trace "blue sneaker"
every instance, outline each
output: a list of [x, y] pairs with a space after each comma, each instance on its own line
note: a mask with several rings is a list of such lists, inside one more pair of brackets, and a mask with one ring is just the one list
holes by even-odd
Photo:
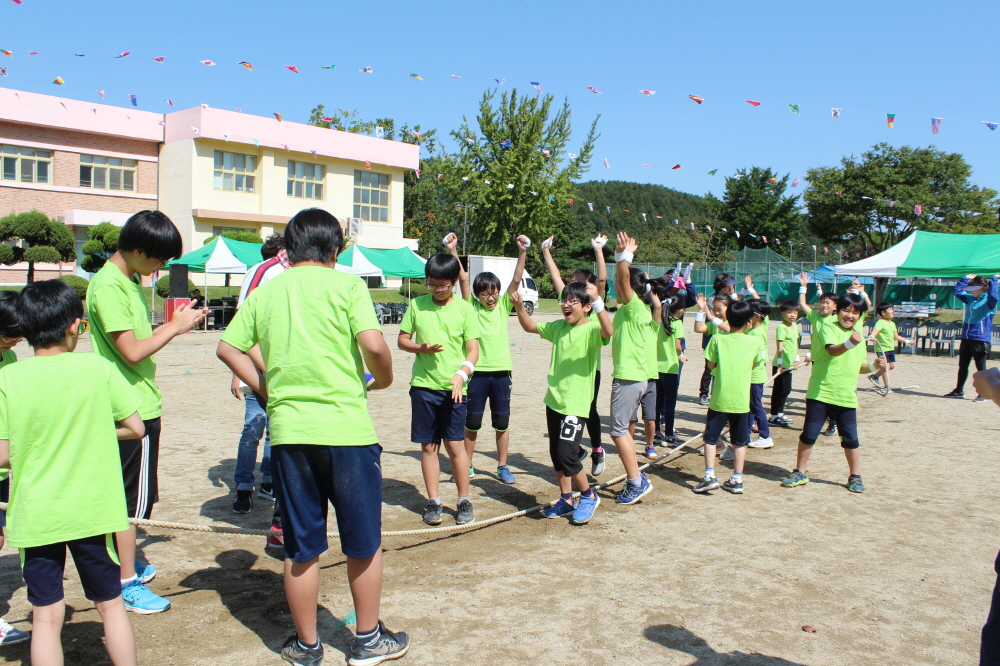
[[635, 503], [651, 491], [652, 487], [646, 475], [642, 472], [640, 476], [641, 482], [639, 487], [633, 486], [630, 482], [626, 481], [625, 486], [621, 492], [616, 498], [616, 504], [630, 505]]
[[571, 523], [575, 525], [582, 525], [587, 524], [594, 514], [598, 505], [600, 504], [600, 498], [595, 491], [591, 497], [582, 494], [577, 503], [577, 507], [572, 516]]
[[137, 580], [135, 580], [122, 589], [122, 596], [127, 610], [133, 612], [141, 614], [153, 614], [166, 611], [171, 605], [170, 601], [158, 596]]
[[497, 474], [499, 478], [504, 484], [511, 485], [516, 483], [516, 478], [509, 469], [510, 468], [506, 465], [497, 468]]
[[156, 569], [154, 565], [148, 564], [143, 565], [137, 561], [135, 564], [135, 570], [137, 579], [140, 583], [145, 584], [149, 583], [156, 575]]
[[561, 498], [556, 504], [543, 510], [541, 514], [547, 518], [557, 518], [569, 515], [574, 513], [576, 509], [573, 504]]

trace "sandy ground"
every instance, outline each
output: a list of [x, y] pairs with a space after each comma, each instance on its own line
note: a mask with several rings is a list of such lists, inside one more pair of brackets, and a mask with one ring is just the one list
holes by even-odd
[[[974, 663], [994, 579], [992, 566], [1000, 541], [991, 481], [997, 477], [995, 406], [939, 398], [954, 386], [955, 359], [902, 356], [892, 382], [920, 387], [883, 398], [860, 384], [860, 429], [866, 494], [856, 495], [845, 490], [846, 464], [838, 443], [822, 437], [810, 464], [811, 484], [790, 490], [777, 482], [793, 465], [797, 429], [775, 429], [773, 450], [750, 450], [745, 495], [694, 495], [690, 489], [703, 471], [703, 460], [694, 450], [652, 472], [653, 492], [634, 507], [616, 507], [607, 491], [595, 519], [586, 527], [532, 517], [446, 538], [390, 538], [385, 540], [386, 578], [382, 616], [392, 629], [409, 631], [413, 646], [406, 664], [604, 663], [685, 665], [960, 664]], [[142, 664], [282, 663], [276, 652], [293, 628], [281, 588], [281, 561], [265, 552], [262, 538], [151, 530], [141, 540], [141, 550], [160, 571], [151, 588], [174, 603], [169, 613], [133, 617]], [[232, 514], [233, 474], [243, 408], [229, 393], [229, 375], [214, 355], [218, 332], [183, 335], [158, 356], [164, 406], [159, 503], [154, 519], [266, 528], [271, 505], [259, 499], [251, 515]], [[537, 505], [557, 496], [547, 453], [543, 400], [550, 344], [523, 333], [511, 317], [511, 340], [515, 368], [511, 460], [519, 482], [507, 487], [494, 478], [495, 452], [485, 428], [474, 466], [483, 471], [472, 483], [476, 516], [482, 519]], [[409, 356], [395, 350], [396, 326], [385, 327], [395, 357], [396, 385], [371, 396], [371, 408], [385, 451], [385, 529], [419, 529], [424, 496], [416, 447], [409, 443]], [[322, 558], [321, 633], [329, 664], [342, 663], [354, 626], [343, 558], [336, 543]], [[70, 566], [67, 578], [68, 621], [63, 636], [67, 664], [108, 664], [98, 616]], [[30, 629], [30, 613], [15, 550], [0, 552], [0, 612], [19, 628]], [[690, 362], [682, 377], [678, 428], [689, 437], [700, 430], [705, 410], [694, 403], [702, 362], [697, 336], [689, 333]], [[800, 426], [807, 371], [797, 372], [789, 413]], [[606, 347], [600, 413], [609, 413], [611, 361]], [[27, 643], [0, 651], [4, 663], [29, 663]], [[622, 472], [616, 456], [610, 455], [605, 480]], [[441, 497], [454, 508], [454, 488], [444, 483]]]

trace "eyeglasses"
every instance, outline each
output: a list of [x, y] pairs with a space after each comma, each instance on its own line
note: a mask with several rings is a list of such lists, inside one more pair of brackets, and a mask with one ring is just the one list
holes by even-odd
[[580, 300], [576, 299], [570, 299], [568, 300], [561, 300], [558, 302], [560, 306], [568, 306], [572, 307], [574, 305], [578, 305], [582, 304]]
[[428, 283], [426, 286], [429, 290], [437, 292], [449, 291], [453, 289], [453, 285], [436, 285]]

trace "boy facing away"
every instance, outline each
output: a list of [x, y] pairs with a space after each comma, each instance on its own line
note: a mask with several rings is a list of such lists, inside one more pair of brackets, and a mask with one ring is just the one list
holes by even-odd
[[759, 336], [746, 334], [752, 326], [753, 310], [749, 303], [737, 300], [727, 308], [727, 321], [731, 333], [727, 335], [713, 335], [705, 352], [705, 358], [714, 378], [714, 388], [708, 407], [704, 436], [705, 450], [705, 476], [692, 490], [697, 493], [703, 493], [721, 487], [715, 474], [716, 447], [721, 443], [723, 430], [728, 423], [731, 443], [734, 451], [734, 474], [722, 487], [733, 494], [743, 494], [743, 472], [746, 455], [746, 446], [750, 440], [750, 391], [753, 368], [766, 355], [765, 344]]
[[893, 320], [894, 313], [892, 304], [883, 302], [879, 304], [876, 310], [879, 318], [874, 327], [870, 339], [874, 342], [876, 357], [885, 359], [886, 365], [868, 377], [872, 384], [883, 394], [888, 392], [889, 386], [887, 382], [880, 383], [879, 379], [895, 368], [896, 361], [895, 354], [896, 343], [901, 342], [905, 345], [911, 345], [912, 341], [899, 335], [896, 324]]
[[776, 342], [776, 352], [772, 362], [772, 375], [776, 375], [772, 386], [769, 423], [786, 427], [791, 426], [791, 421], [784, 414], [785, 405], [792, 388], [792, 372], [799, 367], [798, 354], [800, 333], [797, 324], [799, 313], [799, 304], [791, 300], [786, 300], [780, 304], [780, 308], [782, 320], [776, 328], [775, 338]]
[[764, 355], [754, 365], [751, 380], [750, 405], [750, 422], [751, 428], [756, 423], [758, 430], [758, 438], [749, 443], [749, 448], [773, 448], [773, 441], [770, 435], [769, 422], [763, 404], [763, 391], [764, 385], [767, 381], [767, 337], [770, 306], [764, 299], [755, 298], [747, 300], [753, 310], [752, 325], [747, 334], [759, 337], [763, 343]]
[[51, 279], [26, 286], [18, 297], [17, 312], [22, 331], [36, 355], [0, 369], [0, 466], [11, 469], [11, 488], [8, 515], [9, 545], [19, 549], [28, 599], [33, 607], [32, 663], [41, 666], [64, 663], [60, 638], [65, 616], [63, 580], [67, 548], [72, 555], [87, 599], [93, 601], [103, 620], [107, 649], [114, 666], [130, 666], [137, 663], [135, 639], [123, 600], [115, 535], [128, 527], [124, 486], [121, 480], [118, 440], [142, 438], [141, 398], [113, 364], [93, 353], [73, 353], [82, 329], [83, 303], [66, 283]]
[[443, 439], [458, 492], [456, 524], [465, 524], [475, 520], [469, 492], [470, 462], [465, 446], [466, 398], [467, 384], [479, 359], [479, 326], [473, 307], [466, 301], [455, 297], [454, 288], [460, 276], [461, 265], [458, 259], [450, 254], [438, 253], [430, 258], [425, 265], [426, 285], [431, 293], [412, 300], [400, 325], [398, 349], [414, 355], [410, 394], [411, 402], [411, 442], [421, 445], [421, 467], [428, 494], [423, 520], [428, 525], [439, 525], [442, 521], [442, 505], [439, 492], [440, 472], [439, 453]]
[[[322, 662], [323, 648], [317, 630], [319, 556], [328, 549], [327, 520], [329, 504], [333, 504], [357, 620], [357, 634], [351, 646], [350, 666], [367, 666], [403, 656], [409, 648], [407, 634], [389, 632], [379, 618], [383, 570], [381, 543], [382, 480], [378, 438], [368, 410], [363, 360], [373, 378], [367, 389], [387, 388], [393, 380], [391, 353], [383, 338], [366, 285], [358, 277], [334, 270], [344, 240], [338, 220], [327, 212], [316, 208], [300, 211], [290, 220], [285, 233], [287, 252], [292, 267], [269, 282], [268, 287], [251, 293], [222, 337], [216, 354], [254, 392], [266, 398], [271, 427], [273, 482], [281, 506], [284, 543], [284, 588], [297, 632], [283, 644], [282, 657], [295, 665], [314, 666]], [[247, 353], [258, 344], [266, 372], [265, 380]]]
[[[181, 234], [162, 212], [145, 210], [130, 217], [120, 232], [117, 251], [92, 278], [86, 295], [93, 352], [112, 362], [138, 393], [142, 401], [139, 412], [144, 422], [143, 438], [122, 440], [118, 443], [129, 518], [149, 519], [154, 505], [158, 500], [158, 463], [161, 426], [160, 420], [162, 400], [155, 378], [156, 367], [155, 354], [175, 338], [201, 323], [209, 311], [183, 305], [177, 308], [171, 321], [152, 330], [147, 303], [141, 289], [141, 276], [147, 276], [164, 267], [169, 260], [182, 256]], [[155, 594], [144, 585], [155, 576], [155, 567], [149, 564], [141, 565], [136, 561], [136, 527], [131, 525], [116, 537], [121, 563], [121, 582], [126, 609], [143, 614], [163, 612], [171, 606], [169, 601]]]

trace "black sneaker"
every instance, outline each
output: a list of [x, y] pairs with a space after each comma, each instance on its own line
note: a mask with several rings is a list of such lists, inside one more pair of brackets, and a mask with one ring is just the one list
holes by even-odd
[[458, 501], [456, 523], [460, 525], [469, 523], [474, 521], [474, 514], [472, 505], [470, 500], [466, 499]]
[[942, 396], [948, 398], [953, 398], [964, 399], [964, 391], [956, 389], [951, 392]]
[[285, 660], [297, 666], [318, 666], [322, 663], [323, 657], [323, 647], [321, 642], [314, 648], [306, 648], [300, 642], [297, 635], [293, 635], [284, 642], [281, 652], [281, 657]]
[[704, 477], [692, 490], [696, 493], [702, 493], [719, 488], [720, 485], [716, 477]]
[[826, 430], [821, 433], [825, 436], [832, 436], [836, 435], [838, 431], [836, 423], [832, 421], [830, 421]]
[[782, 413], [778, 415], [772, 416], [769, 420], [769, 424], [785, 427], [789, 427], [792, 425], [790, 420], [786, 418]]
[[738, 482], [734, 481], [732, 477], [730, 479], [723, 483], [722, 488], [727, 491], [733, 494], [743, 494], [743, 485], [742, 481]]
[[250, 513], [253, 507], [252, 490], [238, 490], [232, 506], [233, 513], [242, 514]]
[[425, 508], [425, 512], [423, 516], [423, 521], [429, 525], [440, 525], [442, 521], [442, 505], [429, 501]]
[[261, 483], [258, 493], [258, 497], [271, 501], [275, 501], [275, 497], [273, 483]]
[[355, 637], [351, 647], [351, 655], [348, 661], [349, 666], [373, 666], [391, 660], [397, 659], [405, 655], [409, 648], [408, 635], [404, 632], [393, 633], [386, 629], [380, 620], [378, 625], [379, 633], [377, 637], [366, 643]]

